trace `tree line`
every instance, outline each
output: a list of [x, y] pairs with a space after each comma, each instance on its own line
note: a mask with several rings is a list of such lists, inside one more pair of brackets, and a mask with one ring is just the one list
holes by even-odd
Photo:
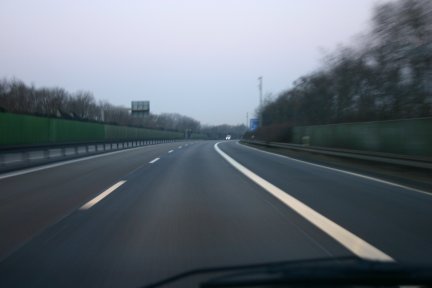
[[130, 113], [129, 109], [125, 107], [113, 105], [106, 101], [97, 101], [91, 92], [85, 91], [80, 91], [71, 93], [62, 88], [37, 88], [33, 85], [29, 86], [22, 81], [15, 79], [0, 79], [0, 111], [5, 112], [27, 114], [76, 120], [102, 122], [110, 124], [132, 126], [137, 127], [184, 132], [188, 135], [195, 133], [203, 134], [205, 138], [212, 139], [222, 139], [227, 134], [231, 133], [236, 135], [239, 139], [246, 129], [245, 125], [234, 125], [202, 126], [200, 122], [190, 117], [174, 113], [150, 114], [144, 117], [133, 117]]
[[363, 35], [361, 44], [343, 47], [328, 56], [320, 69], [302, 77], [295, 81], [292, 88], [279, 94], [275, 100], [267, 100], [257, 111], [263, 126], [261, 133], [266, 129], [281, 138], [280, 132], [292, 126], [397, 119], [432, 116], [432, 0], [399, 0], [375, 6], [373, 13], [371, 31]]

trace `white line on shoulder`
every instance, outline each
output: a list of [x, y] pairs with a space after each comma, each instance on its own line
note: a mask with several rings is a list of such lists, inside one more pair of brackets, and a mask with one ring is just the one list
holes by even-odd
[[104, 153], [99, 154], [95, 155], [82, 157], [77, 159], [67, 160], [51, 164], [48, 164], [32, 168], [28, 168], [21, 170], [13, 172], [10, 172], [3, 174], [0, 175], [0, 180], [8, 178], [22, 175], [30, 173], [48, 169], [56, 167], [74, 163], [93, 159], [101, 157], [103, 157], [134, 150], [141, 149], [149, 147], [150, 146], [141, 146], [139, 147], [131, 148]]
[[219, 142], [214, 145], [215, 150], [229, 163], [235, 168], [247, 177], [299, 214], [311, 223], [320, 229], [356, 255], [363, 258], [384, 261], [394, 261], [394, 259], [362, 239], [326, 217], [317, 212], [305, 204], [269, 182], [254, 173], [236, 161], [224, 152], [218, 147]]
[[241, 146], [246, 148], [264, 153], [283, 158], [317, 167], [323, 168], [342, 173], [354, 176], [385, 184], [400, 188], [406, 189], [428, 195], [428, 196], [432, 196], [432, 193], [419, 189], [399, 184], [389, 181], [370, 176], [336, 168], [302, 160], [301, 160], [284, 155], [282, 155], [275, 153], [263, 150], [245, 145], [241, 145], [238, 141], [237, 143]]

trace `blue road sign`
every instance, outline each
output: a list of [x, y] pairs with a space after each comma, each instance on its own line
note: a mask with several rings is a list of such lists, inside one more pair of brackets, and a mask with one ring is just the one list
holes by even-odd
[[257, 118], [251, 118], [250, 121], [249, 129], [252, 131], [255, 131], [259, 126], [259, 119]]

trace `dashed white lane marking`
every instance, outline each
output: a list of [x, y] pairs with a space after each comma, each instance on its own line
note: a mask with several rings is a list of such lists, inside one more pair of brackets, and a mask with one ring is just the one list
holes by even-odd
[[171, 153], [175, 150], [171, 150], [169, 151], [167, 152], [170, 153]]
[[182, 149], [182, 146], [179, 146], [178, 149]]
[[267, 191], [286, 205], [295, 211], [338, 242], [353, 253], [362, 258], [384, 261], [394, 261], [394, 259], [357, 236], [314, 210], [308, 206], [274, 185], [254, 173], [239, 163], [229, 156], [218, 147], [219, 142], [214, 145], [215, 150], [229, 163], [247, 177]]
[[81, 207], [80, 206], [80, 210], [87, 210], [99, 202], [114, 191], [126, 182], [127, 181], [123, 180], [118, 182], [100, 194], [85, 204]]
[[159, 159], [160, 161], [160, 158], [156, 158], [152, 160], [148, 163], [152, 164], [158, 161]]

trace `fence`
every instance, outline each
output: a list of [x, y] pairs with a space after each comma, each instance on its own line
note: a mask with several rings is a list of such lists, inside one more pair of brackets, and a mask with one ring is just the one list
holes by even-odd
[[339, 148], [370, 151], [409, 155], [428, 156], [432, 156], [432, 118], [418, 118], [416, 119], [409, 119], [385, 121], [350, 123], [294, 127], [292, 133], [293, 133], [292, 142], [296, 144], [301, 144], [313, 146]]
[[0, 113], [0, 147], [13, 147], [51, 145], [77, 143], [104, 142], [134, 140], [149, 140], [162, 139], [167, 140], [182, 139], [184, 135], [180, 132], [165, 131], [123, 126], [110, 125], [106, 124], [53, 118], [25, 115], [6, 113]]

